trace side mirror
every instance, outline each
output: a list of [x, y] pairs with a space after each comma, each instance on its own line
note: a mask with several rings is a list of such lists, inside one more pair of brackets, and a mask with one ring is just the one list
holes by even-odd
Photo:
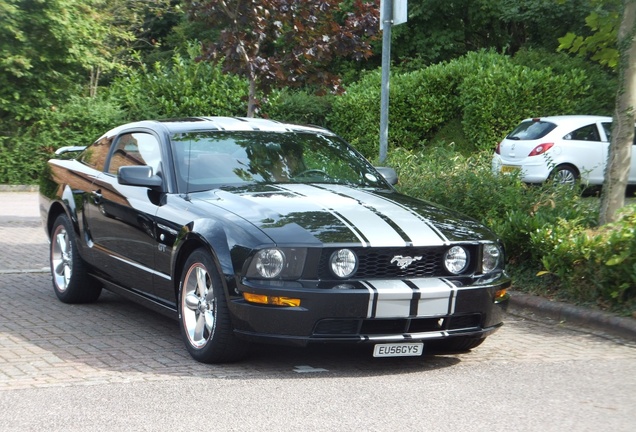
[[378, 172], [386, 179], [388, 183], [392, 185], [396, 185], [398, 182], [398, 176], [396, 172], [393, 168], [387, 167], [375, 167]]
[[153, 169], [149, 166], [123, 166], [119, 168], [117, 179], [119, 184], [125, 185], [145, 187], [153, 189], [160, 189], [163, 183], [162, 178], [156, 175], [153, 175]]

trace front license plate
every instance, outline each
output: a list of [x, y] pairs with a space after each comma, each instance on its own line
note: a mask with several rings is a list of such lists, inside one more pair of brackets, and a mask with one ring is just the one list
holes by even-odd
[[517, 166], [506, 165], [502, 165], [504, 166], [501, 166], [501, 172], [504, 173], [510, 173], [518, 171], [521, 168]]
[[373, 357], [388, 357], [411, 356], [419, 356], [423, 354], [423, 343], [389, 343], [385, 344], [376, 344], [374, 348]]

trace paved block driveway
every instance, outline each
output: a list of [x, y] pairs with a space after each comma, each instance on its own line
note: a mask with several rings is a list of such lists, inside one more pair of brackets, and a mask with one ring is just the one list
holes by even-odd
[[636, 347], [631, 343], [548, 321], [509, 314], [505, 327], [472, 352], [447, 356], [430, 353], [422, 358], [373, 359], [368, 349], [321, 347], [306, 349], [256, 346], [247, 361], [228, 365], [202, 365], [192, 360], [181, 343], [176, 323], [105, 291], [98, 303], [87, 305], [65, 305], [56, 300], [46, 270], [48, 245], [36, 214], [16, 214], [0, 209], [0, 430], [188, 430], [197, 427], [207, 430], [424, 430], [624, 430], [631, 430], [636, 422]]

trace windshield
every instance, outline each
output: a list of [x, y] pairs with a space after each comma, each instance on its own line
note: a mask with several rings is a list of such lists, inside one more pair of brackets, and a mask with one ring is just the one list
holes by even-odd
[[386, 188], [387, 184], [369, 163], [339, 138], [322, 134], [302, 132], [222, 131], [197, 131], [197, 132], [174, 134], [171, 138], [180, 191], [195, 192], [226, 186], [236, 186], [254, 184], [295, 183], [326, 183], [343, 184], [374, 188]]

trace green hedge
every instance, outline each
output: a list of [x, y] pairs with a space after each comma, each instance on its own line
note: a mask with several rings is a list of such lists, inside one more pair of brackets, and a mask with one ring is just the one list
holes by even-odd
[[545, 270], [542, 274], [556, 276], [563, 288], [570, 296], [589, 303], [599, 303], [603, 306], [621, 304], [636, 305], [636, 204], [625, 207], [622, 217], [615, 223], [592, 229], [578, 219], [560, 219], [556, 224], [539, 228], [531, 236], [532, 246], [541, 254], [541, 261]]
[[626, 207], [622, 219], [617, 223], [597, 228], [598, 212], [598, 198], [581, 196], [579, 190], [554, 185], [530, 186], [523, 184], [516, 176], [498, 176], [491, 173], [490, 167], [491, 151], [478, 152], [464, 157], [449, 144], [435, 143], [424, 151], [412, 151], [397, 149], [389, 154], [388, 164], [396, 168], [400, 177], [398, 189], [407, 194], [438, 203], [472, 217], [486, 224], [502, 238], [505, 244], [509, 266], [520, 282], [515, 287], [528, 290], [535, 289], [540, 292], [578, 303], [595, 303], [604, 308], [630, 313], [636, 304], [636, 205]]
[[[586, 70], [575, 68], [557, 72], [552, 67], [532, 68], [515, 63], [510, 57], [489, 51], [471, 52], [461, 58], [413, 72], [394, 72], [390, 81], [389, 148], [419, 149], [427, 144], [441, 127], [457, 118], [461, 119], [463, 132], [475, 149], [490, 149], [524, 117], [582, 113], [580, 109], [588, 104], [590, 95], [614, 88], [611, 81], [605, 82], [595, 79], [593, 89]], [[377, 70], [366, 75], [358, 82], [349, 86], [345, 94], [335, 99], [331, 113], [327, 118], [329, 127], [344, 137], [368, 157], [373, 158], [378, 154], [381, 72]]]
[[261, 116], [275, 120], [297, 124], [314, 125], [323, 127], [327, 127], [327, 116], [331, 110], [335, 96], [331, 95], [318, 96], [307, 91], [282, 89], [274, 91], [268, 96], [259, 113]]
[[124, 112], [111, 100], [105, 97], [94, 98], [74, 96], [66, 103], [57, 107], [35, 110], [32, 116], [37, 119], [31, 126], [15, 131], [13, 135], [0, 141], [0, 184], [35, 184], [45, 163], [51, 156], [56, 149], [65, 146], [73, 146], [88, 145], [109, 129], [123, 122], [125, 117]]
[[116, 79], [111, 86], [109, 92], [126, 113], [129, 121], [150, 119], [198, 116], [245, 116], [247, 112], [247, 102], [248, 86], [247, 81], [237, 76], [223, 73], [222, 66], [203, 61], [197, 61], [200, 51], [198, 46], [190, 45], [187, 56], [176, 54], [169, 65], [156, 63], [151, 67], [142, 65], [140, 69], [132, 69], [125, 75]]

